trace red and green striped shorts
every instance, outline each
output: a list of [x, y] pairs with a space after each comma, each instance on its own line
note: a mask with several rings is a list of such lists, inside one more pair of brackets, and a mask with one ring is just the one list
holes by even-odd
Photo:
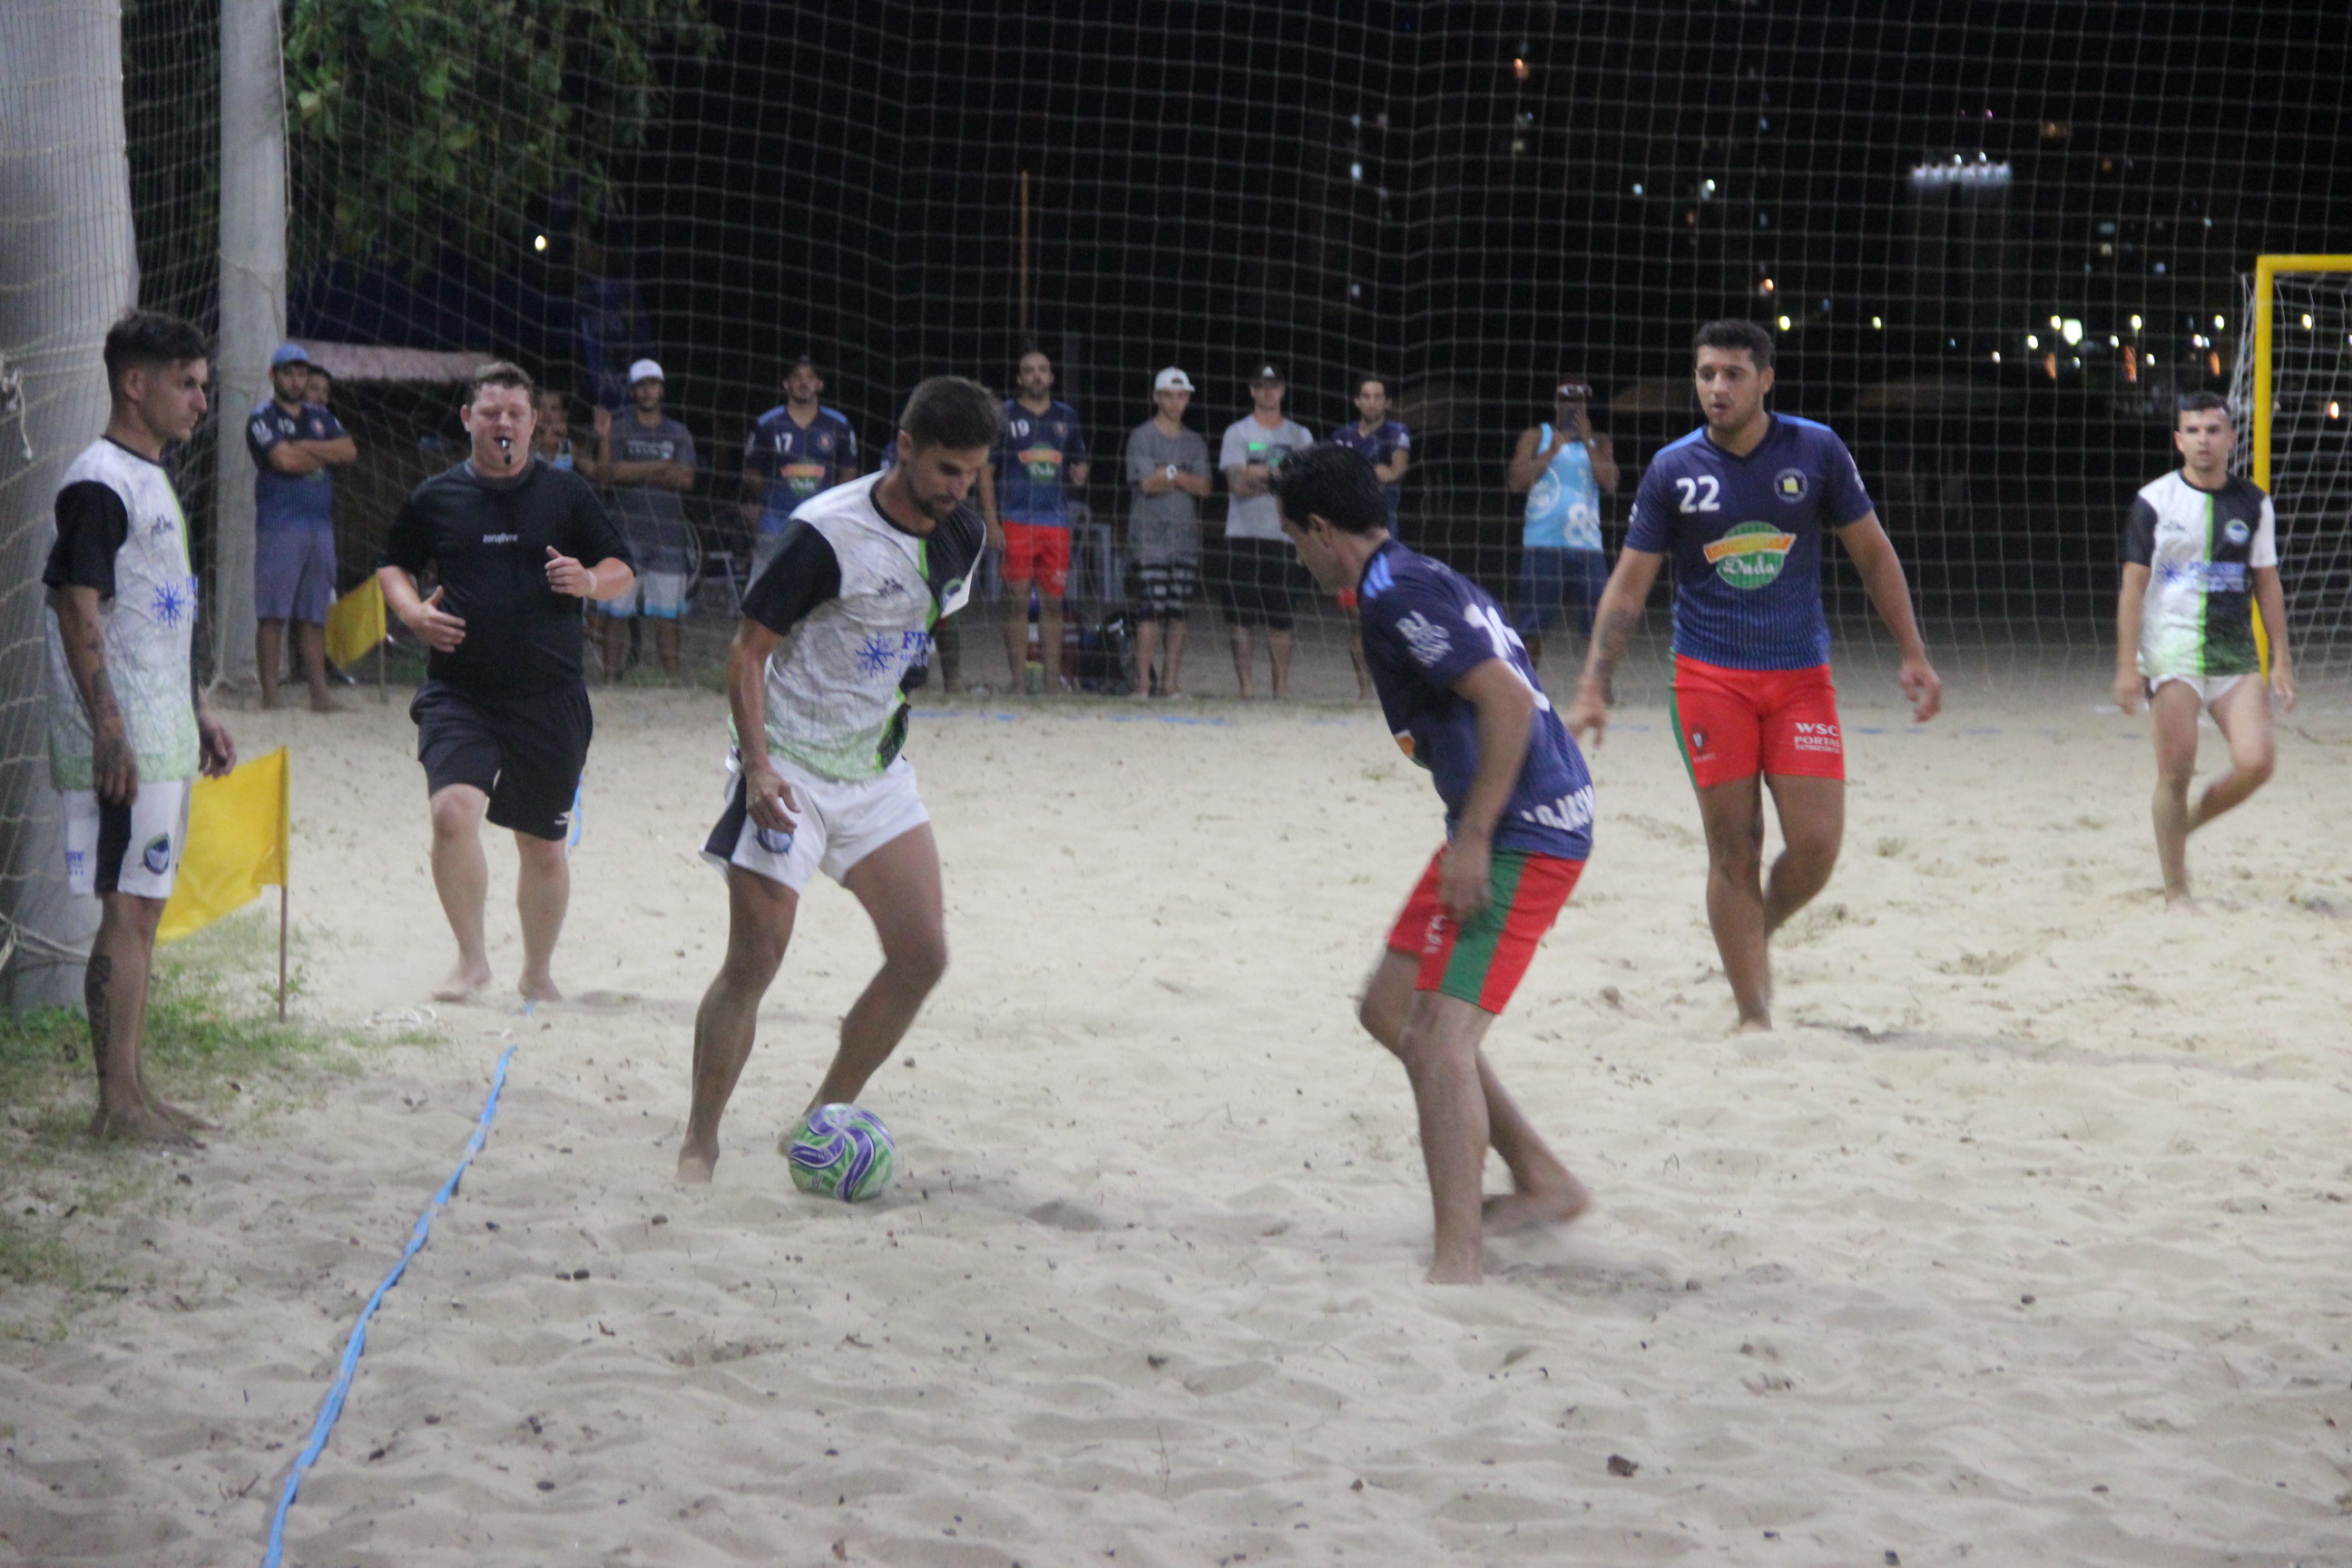
[[1438, 894], [1444, 847], [1433, 856], [1390, 934], [1387, 950], [1419, 958], [1416, 991], [1434, 991], [1500, 1015], [1528, 968], [1537, 947], [1570, 897], [1585, 862], [1518, 850], [1496, 849], [1491, 854], [1491, 902], [1466, 925], [1459, 925], [1443, 911]]

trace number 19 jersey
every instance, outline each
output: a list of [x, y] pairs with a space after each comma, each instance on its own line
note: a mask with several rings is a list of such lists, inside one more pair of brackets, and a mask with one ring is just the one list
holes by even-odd
[[1714, 444], [1703, 427], [1661, 449], [1641, 482], [1628, 528], [1625, 548], [1672, 556], [1675, 586], [1673, 648], [1677, 655], [1723, 668], [1748, 670], [1805, 669], [1828, 663], [1830, 640], [1821, 596], [1823, 528], [1850, 525], [1874, 510], [1852, 457], [1835, 432], [1814, 421], [1775, 414], [1764, 439], [1744, 458]]

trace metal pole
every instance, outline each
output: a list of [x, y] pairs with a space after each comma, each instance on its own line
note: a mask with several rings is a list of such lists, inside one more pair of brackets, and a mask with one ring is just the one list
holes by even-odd
[[216, 382], [220, 416], [216, 474], [215, 580], [210, 584], [215, 640], [213, 654], [216, 678], [241, 684], [254, 673], [255, 469], [241, 433], [246, 415], [268, 394], [268, 356], [286, 333], [286, 153], [278, 0], [222, 0], [222, 63], [220, 251], [220, 323]]
[[64, 467], [106, 427], [110, 402], [100, 354], [105, 331], [135, 300], [136, 274], [122, 101], [119, 0], [12, 0], [0, 6], [0, 379], [21, 377], [21, 398], [13, 411], [0, 411], [0, 912], [21, 934], [0, 983], [11, 1012], [79, 1002], [86, 944], [98, 921], [96, 900], [73, 898], [66, 888], [58, 804], [49, 785], [46, 751], [46, 596], [38, 577], [54, 534], [52, 503]]

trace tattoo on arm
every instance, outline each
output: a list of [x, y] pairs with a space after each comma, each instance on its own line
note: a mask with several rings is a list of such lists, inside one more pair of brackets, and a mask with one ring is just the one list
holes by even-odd
[[1638, 626], [1641, 617], [1639, 611], [1609, 609], [1600, 615], [1592, 640], [1591, 672], [1605, 682], [1625, 653], [1633, 631]]

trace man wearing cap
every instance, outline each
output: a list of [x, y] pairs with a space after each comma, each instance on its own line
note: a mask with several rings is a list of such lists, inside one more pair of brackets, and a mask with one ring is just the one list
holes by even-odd
[[1578, 633], [1590, 634], [1593, 611], [1610, 575], [1600, 529], [1601, 492], [1616, 490], [1622, 479], [1610, 436], [1592, 432], [1589, 412], [1590, 386], [1581, 377], [1563, 376], [1556, 385], [1553, 420], [1522, 431], [1507, 470], [1507, 489], [1513, 494], [1527, 494], [1521, 567], [1512, 617], [1532, 662], [1540, 665], [1543, 633], [1558, 622], [1563, 604], [1571, 609]]
[[860, 477], [859, 453], [854, 431], [845, 416], [820, 403], [826, 384], [813, 358], [803, 353], [792, 363], [781, 383], [787, 401], [761, 414], [746, 440], [740, 485], [755, 526], [750, 577], [756, 580], [780, 548], [793, 510], [824, 490]]
[[1048, 355], [1031, 350], [1018, 363], [1019, 395], [1003, 403], [1000, 442], [991, 467], [981, 474], [981, 504], [991, 546], [998, 550], [1012, 613], [1004, 625], [1013, 689], [1027, 689], [1027, 602], [1033, 580], [1038, 596], [1040, 645], [1045, 671], [1039, 690], [1057, 688], [1064, 613], [1070, 563], [1069, 489], [1084, 487], [1088, 478], [1087, 452], [1075, 409], [1052, 396], [1055, 376]]
[[1280, 371], [1272, 363], [1260, 363], [1250, 377], [1254, 412], [1225, 428], [1219, 458], [1232, 496], [1225, 530], [1227, 557], [1224, 593], [1240, 697], [1246, 700], [1254, 695], [1252, 629], [1265, 630], [1275, 698], [1286, 698], [1293, 640], [1294, 563], [1272, 488], [1273, 477], [1287, 455], [1315, 444], [1308, 429], [1285, 416], [1282, 406], [1286, 386]]
[[1204, 439], [1181, 422], [1194, 388], [1184, 370], [1171, 366], [1160, 371], [1153, 381], [1154, 416], [1131, 430], [1126, 444], [1127, 471], [1134, 494], [1128, 520], [1128, 542], [1135, 559], [1133, 586], [1139, 682], [1146, 694], [1168, 699], [1181, 695], [1181, 667], [1189, 606], [1197, 595], [1201, 549], [1198, 501], [1213, 492], [1213, 472]]
[[329, 693], [325, 671], [324, 625], [337, 588], [331, 468], [356, 461], [356, 443], [326, 407], [306, 400], [313, 370], [305, 349], [288, 342], [273, 352], [270, 369], [272, 396], [254, 407], [246, 435], [256, 469], [256, 656], [264, 708], [276, 706], [288, 622], [295, 623], [299, 653], [314, 711], [341, 710]]
[[612, 515], [636, 563], [636, 580], [629, 589], [600, 605], [604, 671], [607, 681], [616, 680], [623, 672], [626, 650], [623, 622], [640, 612], [656, 624], [658, 655], [665, 672], [676, 675], [680, 662], [679, 624], [689, 583], [689, 543], [681, 495], [696, 483], [697, 456], [694, 440], [684, 426], [663, 412], [666, 378], [657, 362], [642, 358], [629, 367], [631, 407], [627, 419], [615, 423], [611, 411], [599, 406], [593, 416], [597, 452], [587, 477], [612, 489]]

